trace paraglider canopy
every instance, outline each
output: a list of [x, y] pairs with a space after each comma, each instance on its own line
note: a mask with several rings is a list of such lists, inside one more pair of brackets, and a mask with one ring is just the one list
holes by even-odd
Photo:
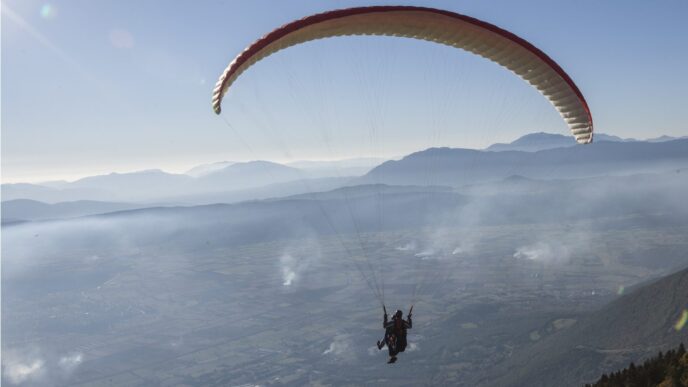
[[486, 22], [453, 12], [431, 8], [407, 6], [375, 6], [344, 9], [326, 12], [306, 17], [287, 24], [269, 33], [249, 46], [233, 60], [221, 75], [213, 91], [212, 105], [215, 113], [220, 114], [223, 97], [239, 75], [258, 61], [282, 49], [313, 40], [337, 36], [356, 35], [385, 35], [419, 39], [443, 44], [465, 50], [486, 58], [512, 71], [540, 91], [554, 106], [565, 120], [578, 143], [591, 143], [593, 138], [593, 123], [590, 111], [583, 95], [572, 80], [557, 63], [536, 47], [512, 33]]

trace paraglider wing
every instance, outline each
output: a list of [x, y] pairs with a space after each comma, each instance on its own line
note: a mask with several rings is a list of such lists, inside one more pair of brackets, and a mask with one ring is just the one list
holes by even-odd
[[578, 143], [592, 143], [593, 127], [592, 116], [583, 95], [563, 69], [544, 53], [523, 39], [505, 30], [480, 20], [452, 12], [430, 8], [406, 6], [375, 6], [344, 9], [312, 15], [285, 25], [273, 31], [250, 45], [232, 61], [220, 77], [214, 89], [212, 103], [214, 111], [219, 115], [224, 95], [241, 73], [260, 60], [282, 49], [309, 41], [330, 37], [350, 35], [380, 35], [406, 37], [436, 42], [465, 50], [489, 59], [512, 71], [540, 91], [554, 106], [565, 120]]

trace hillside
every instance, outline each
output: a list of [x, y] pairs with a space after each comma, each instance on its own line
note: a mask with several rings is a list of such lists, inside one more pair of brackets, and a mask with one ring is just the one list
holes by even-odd
[[688, 355], [683, 344], [676, 349], [663, 353], [660, 351], [658, 355], [649, 359], [637, 366], [633, 363], [623, 370], [603, 375], [598, 381], [593, 384], [586, 384], [585, 387], [614, 387], [637, 386], [656, 386], [665, 387], [684, 386], [688, 385]]
[[515, 353], [513, 357], [498, 368], [501, 376], [486, 385], [495, 386], [575, 386], [595, 380], [602, 374], [618, 369], [632, 361], [638, 363], [660, 351], [676, 347], [682, 342], [688, 341], [688, 328], [677, 329], [677, 325], [688, 305], [688, 301], [685, 297], [688, 292], [688, 268], [640, 287], [614, 301], [607, 306], [583, 318], [570, 328], [547, 337], [530, 348]]

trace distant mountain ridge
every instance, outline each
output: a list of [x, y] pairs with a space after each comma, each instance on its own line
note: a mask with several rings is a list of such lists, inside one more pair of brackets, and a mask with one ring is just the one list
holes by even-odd
[[681, 169], [688, 167], [688, 138], [663, 142], [617, 142], [601, 141], [593, 144], [543, 150], [535, 152], [511, 151], [492, 152], [468, 149], [434, 148], [414, 153], [398, 161], [387, 161], [356, 181], [359, 183], [380, 183], [394, 185], [447, 185], [456, 187], [483, 182], [498, 180], [514, 175], [519, 175], [532, 179], [566, 179], [619, 174], [641, 173]]
[[[688, 193], [688, 184], [669, 173], [552, 181], [542, 181], [511, 177], [500, 181], [454, 189], [444, 186], [411, 186], [363, 185], [330, 188], [321, 186], [319, 191], [225, 204], [221, 203], [197, 206], [148, 205], [143, 208], [117, 209], [102, 216], [113, 218], [135, 213], [144, 216], [165, 213], [187, 222], [196, 214], [200, 217], [196, 220], [202, 222], [208, 214], [205, 209], [212, 208], [212, 217], [232, 219], [246, 217], [260, 219], [280, 213], [285, 217], [276, 216], [269, 224], [288, 230], [293, 219], [308, 219], [316, 223], [318, 232], [327, 232], [331, 226], [322, 218], [323, 212], [334, 218], [341, 217], [341, 225], [351, 221], [349, 210], [359, 214], [357, 219], [372, 218], [359, 224], [360, 231], [365, 231], [368, 224], [378, 229], [385, 227], [439, 225], [459, 219], [446, 214], [459, 211], [470, 202], [471, 208], [480, 208], [480, 217], [471, 220], [471, 225], [515, 224], [568, 221], [576, 221], [581, 219], [629, 216], [654, 219], [660, 214], [662, 223], [672, 227], [685, 227], [688, 217], [683, 201]], [[88, 202], [81, 208], [75, 203], [62, 203], [50, 206], [39, 202], [26, 205], [25, 201], [3, 202], [3, 217], [6, 221], [55, 219], [55, 210], [66, 206], [71, 212], [64, 216], [74, 216], [78, 210], [85, 215], [92, 213], [92, 205]], [[380, 223], [379, 214], [383, 214], [384, 225]], [[548, 211], [542, 211], [543, 202], [547, 205]], [[101, 206], [118, 204], [96, 203]]]
[[325, 161], [318, 161], [306, 160], [290, 162], [286, 165], [291, 167], [298, 168], [302, 170], [312, 177], [355, 176], [359, 176], [363, 175], [382, 163], [388, 160], [383, 158], [368, 157], [359, 158]]
[[577, 144], [573, 137], [561, 135], [541, 132], [539, 133], [534, 133], [523, 136], [510, 143], [497, 143], [489, 146], [484, 150], [491, 151], [520, 151], [531, 152], [548, 149], [573, 146]]
[[302, 179], [306, 177], [301, 170], [280, 164], [267, 161], [252, 161], [248, 162], [235, 163], [197, 178], [194, 184], [199, 185], [197, 191], [218, 191], [234, 189], [242, 189], [253, 188], [269, 184], [273, 184]]
[[[484, 150], [491, 151], [517, 151], [534, 152], [542, 150], [573, 146], [577, 144], [571, 136], [541, 132], [524, 135], [509, 143], [497, 143], [489, 146]], [[594, 142], [608, 141], [613, 142], [663, 142], [688, 138], [688, 136], [678, 137], [667, 136], [665, 135], [658, 137], [645, 140], [638, 140], [631, 138], [622, 138], [617, 136], [600, 133], [594, 133]]]
[[206, 175], [225, 168], [226, 167], [230, 166], [236, 162], [230, 161], [223, 161], [219, 162], [212, 163], [199, 165], [192, 168], [185, 172], [185, 174], [194, 177], [198, 177]]
[[378, 165], [381, 159], [365, 158], [330, 161], [302, 161], [287, 165], [266, 161], [236, 162], [226, 161], [198, 166], [183, 174], [168, 173], [160, 170], [151, 170], [86, 177], [73, 182], [54, 181], [43, 184], [2, 184], [2, 200], [27, 199], [50, 203], [86, 200], [105, 202], [159, 202], [186, 198], [189, 204], [242, 200], [247, 199], [252, 189], [257, 198], [275, 197], [264, 191], [276, 185], [291, 183], [293, 187], [279, 191], [287, 195], [309, 192], [310, 183], [303, 183], [312, 178], [329, 179], [326, 184], [315, 184], [332, 190], [337, 179], [343, 185], [373, 184], [404, 185], [439, 185], [456, 186], [499, 180], [515, 174], [532, 179], [575, 178], [595, 175], [654, 172], [659, 169], [686, 168], [686, 140], [663, 136], [646, 141], [639, 141], [598, 134], [594, 144], [578, 147], [570, 136], [542, 133], [534, 133], [522, 137], [510, 144], [495, 144], [486, 150], [433, 148], [411, 154], [399, 160], [386, 161]]
[[232, 163], [206, 173], [201, 173], [196, 177], [183, 174], [168, 173], [160, 170], [150, 170], [127, 173], [114, 173], [83, 178], [72, 182], [67, 182], [51, 186], [44, 186], [37, 184], [2, 184], [2, 200], [27, 199], [50, 203], [85, 200], [108, 202], [146, 202], [157, 201], [174, 196], [178, 197], [221, 192], [245, 190], [267, 185], [299, 180], [308, 177], [298, 169], [267, 161], [253, 161], [240, 163]]

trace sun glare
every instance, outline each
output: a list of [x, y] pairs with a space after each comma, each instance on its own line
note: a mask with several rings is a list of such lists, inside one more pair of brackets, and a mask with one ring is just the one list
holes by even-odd
[[57, 10], [54, 5], [53, 5], [49, 3], [46, 3], [41, 7], [40, 11], [41, 17], [45, 19], [54, 19], [57, 15]]

